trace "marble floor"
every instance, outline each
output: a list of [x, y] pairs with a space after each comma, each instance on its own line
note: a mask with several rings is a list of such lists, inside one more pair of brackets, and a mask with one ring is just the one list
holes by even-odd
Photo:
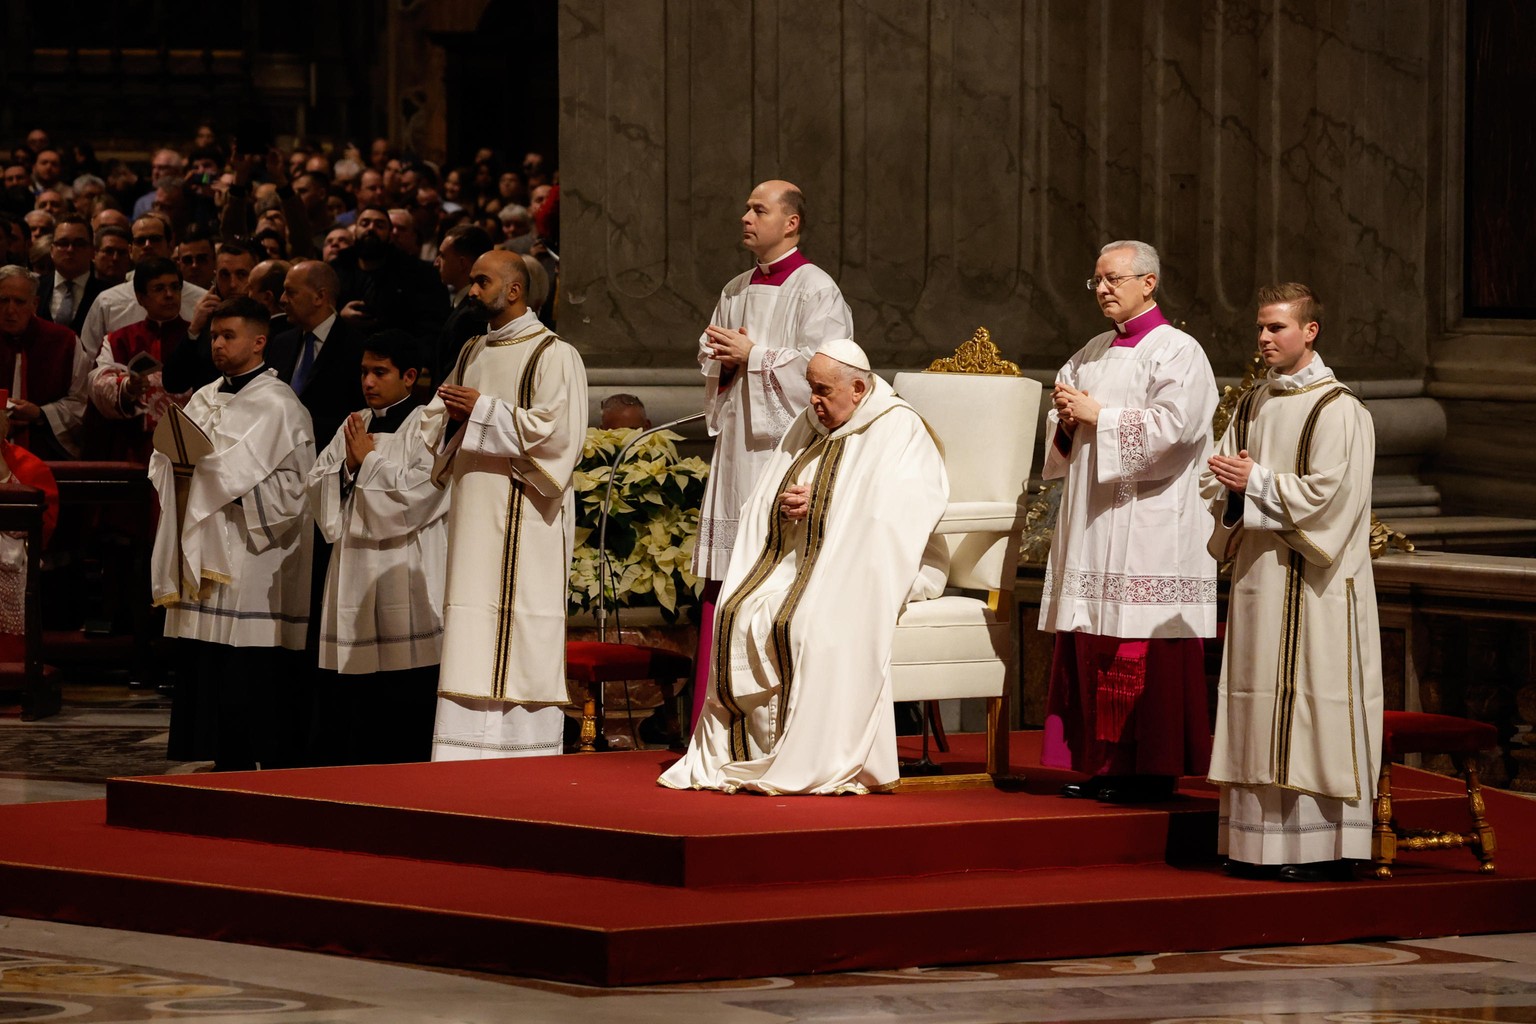
[[[653, 1022], [769, 1024], [784, 1022], [999, 1024], [1014, 1022], [1115, 1022], [1125, 1024], [1536, 1024], [1536, 933], [1201, 953], [1168, 952], [1133, 957], [751, 979], [746, 981], [604, 989], [0, 917], [0, 1021], [139, 1022], [316, 1024], [464, 1022]], [[162, 759], [169, 709], [164, 699], [115, 687], [71, 687], [63, 714], [40, 723], [0, 717], [0, 802], [100, 798], [109, 775], [198, 770], [201, 765], [175, 765]]]

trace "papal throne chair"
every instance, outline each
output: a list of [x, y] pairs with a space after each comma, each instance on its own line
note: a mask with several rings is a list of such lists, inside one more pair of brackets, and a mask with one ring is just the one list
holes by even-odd
[[[986, 329], [981, 327], [951, 357], [937, 360], [924, 372], [896, 374], [893, 388], [921, 415], [941, 441], [950, 488], [949, 504], [936, 530], [949, 555], [945, 594], [935, 599], [908, 603], [898, 622], [891, 654], [894, 700], [928, 702], [957, 698], [987, 699], [987, 774], [963, 777], [964, 782], [983, 784], [1008, 773], [1009, 695], [1016, 669], [1013, 597], [1042, 390], [1038, 382], [1023, 376], [1015, 364], [1002, 360]], [[962, 776], [945, 778], [945, 785], [960, 783]]]

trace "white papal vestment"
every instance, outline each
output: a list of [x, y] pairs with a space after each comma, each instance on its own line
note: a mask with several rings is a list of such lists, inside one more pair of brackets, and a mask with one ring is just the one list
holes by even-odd
[[1247, 449], [1255, 463], [1245, 495], [1231, 496], [1207, 469], [1201, 482], [1217, 524], [1210, 540], [1212, 554], [1233, 558], [1232, 584], [1210, 781], [1221, 785], [1219, 851], [1250, 864], [1290, 864], [1369, 857], [1375, 783], [1380, 766], [1383, 701], [1378, 617], [1370, 555], [1371, 486], [1375, 447], [1372, 419], [1360, 402], [1315, 355], [1296, 376], [1271, 375], [1245, 395], [1218, 449], [1225, 456]]
[[567, 702], [564, 654], [569, 569], [574, 543], [574, 509], [570, 480], [583, 447], [587, 411], [585, 370], [579, 354], [527, 312], [507, 325], [466, 343], [448, 380], [482, 392], [468, 421], [452, 422], [440, 397], [429, 403], [421, 420], [421, 438], [439, 454], [434, 478], [441, 484], [452, 482], [444, 622], [445, 632], [433, 759], [520, 756], [559, 753], [564, 719], [557, 706]]
[[[808, 408], [777, 447], [743, 510], [742, 529], [717, 608], [714, 654], [705, 706], [685, 756], [658, 780], [664, 786], [780, 794], [862, 793], [892, 789], [899, 783], [891, 692], [890, 657], [896, 621], [914, 583], [928, 541], [947, 503], [948, 483], [940, 453], [919, 415], [879, 379], [845, 424], [829, 434]], [[810, 515], [798, 522], [780, 516], [778, 496], [793, 483], [811, 486]]]

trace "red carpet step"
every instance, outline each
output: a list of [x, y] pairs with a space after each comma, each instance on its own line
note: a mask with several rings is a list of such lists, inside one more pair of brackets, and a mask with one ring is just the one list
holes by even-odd
[[[1499, 875], [1477, 875], [1474, 859], [1459, 850], [1403, 860], [1394, 880], [1308, 886], [1233, 880], [1200, 855], [1215, 834], [1209, 792], [1188, 786], [1185, 797], [1158, 808], [1124, 810], [1050, 797], [1057, 780], [1036, 769], [1038, 793], [907, 793], [881, 797], [783, 799], [671, 793], [653, 787], [659, 756], [635, 753], [454, 765], [315, 770], [114, 782], [108, 801], [0, 807], [0, 913], [608, 985], [861, 969], [1536, 929], [1536, 802], [1490, 792], [1489, 813], [1500, 833]], [[1404, 818], [1457, 805], [1454, 780], [1399, 770], [1394, 789]]]

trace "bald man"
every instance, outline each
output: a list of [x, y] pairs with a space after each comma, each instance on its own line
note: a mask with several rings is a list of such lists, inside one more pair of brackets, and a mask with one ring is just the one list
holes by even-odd
[[806, 220], [806, 201], [800, 189], [790, 181], [772, 180], [758, 185], [749, 196], [741, 221], [743, 246], [754, 255], [756, 267], [732, 279], [725, 287], [699, 344], [698, 357], [704, 379], [708, 429], [716, 440], [701, 516], [693, 572], [706, 580], [693, 706], [695, 721], [702, 706], [711, 639], [714, 600], [726, 575], [738, 531], [738, 513], [780, 440], [811, 400], [805, 374], [809, 360], [825, 340], [853, 337], [852, 314], [832, 278], [809, 261], [798, 248]]
[[519, 254], [493, 249], [479, 256], [471, 268], [469, 298], [483, 307], [487, 332], [468, 341], [421, 419], [421, 438], [436, 455], [433, 480], [440, 488], [452, 481], [442, 659], [432, 757], [439, 760], [560, 754], [564, 720], [558, 706], [567, 702], [564, 668], [567, 581], [574, 540], [573, 473], [585, 441], [587, 383], [583, 362], [574, 348], [547, 330], [527, 304], [528, 272]]

